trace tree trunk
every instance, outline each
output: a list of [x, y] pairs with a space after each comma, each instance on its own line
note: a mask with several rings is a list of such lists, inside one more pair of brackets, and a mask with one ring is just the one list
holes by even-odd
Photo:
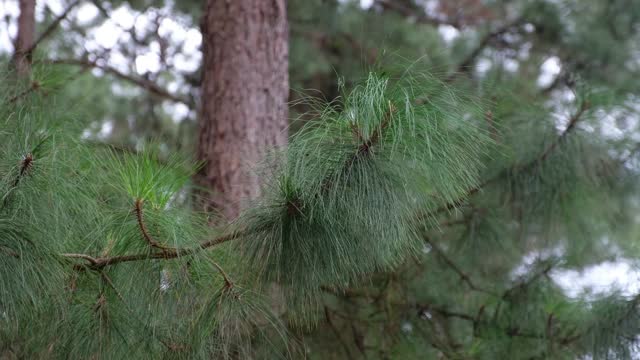
[[31, 67], [31, 55], [29, 51], [35, 39], [35, 27], [36, 23], [35, 18], [35, 10], [36, 0], [19, 0], [20, 13], [18, 19], [18, 31], [15, 43], [15, 50], [13, 60], [17, 72], [20, 77], [29, 75]]
[[288, 119], [287, 102], [289, 89], [288, 78], [288, 27], [286, 15], [286, 0], [208, 0], [203, 21], [203, 55], [202, 106], [199, 122], [198, 158], [204, 165], [197, 179], [198, 184], [214, 192], [204, 195], [205, 210], [217, 209], [229, 220], [235, 219], [241, 210], [243, 201], [255, 198], [260, 192], [259, 178], [250, 168], [262, 160], [268, 149], [286, 145]]

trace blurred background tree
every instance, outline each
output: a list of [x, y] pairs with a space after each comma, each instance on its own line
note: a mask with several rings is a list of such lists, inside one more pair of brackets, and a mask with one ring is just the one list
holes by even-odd
[[[331, 111], [318, 109], [318, 97], [340, 109], [349, 109], [350, 90], [368, 81], [371, 70], [393, 78], [416, 71], [412, 84], [426, 92], [411, 95], [418, 103], [433, 104], [432, 112], [420, 113], [426, 120], [455, 115], [484, 130], [492, 147], [471, 136], [465, 139], [479, 144], [453, 145], [440, 136], [442, 129], [429, 128], [444, 147], [433, 151], [423, 191], [428, 200], [416, 200], [423, 213], [411, 229], [422, 241], [418, 247], [389, 266], [367, 268], [364, 283], [348, 278], [318, 287], [312, 313], [301, 321], [285, 287], [272, 290], [268, 307], [289, 324], [289, 342], [299, 344], [310, 359], [377, 358], [521, 359], [630, 358], [637, 356], [639, 335], [636, 224], [639, 135], [637, 74], [640, 69], [640, 2], [632, 0], [373, 0], [369, 1], [289, 0], [284, 10], [282, 1], [237, 1], [237, 13], [210, 10], [223, 2], [146, 0], [132, 1], [0, 0], [0, 54], [20, 75], [4, 102], [30, 109], [33, 104], [22, 98], [56, 93], [55, 118], [73, 123], [79, 139], [96, 152], [112, 149], [125, 158], [149, 150], [164, 164], [182, 167], [175, 154], [206, 161], [195, 184], [183, 179], [181, 191], [206, 194], [227, 219], [237, 217], [240, 202], [259, 199], [261, 174], [244, 171], [220, 181], [231, 163], [258, 162], [269, 146], [284, 146], [289, 131], [293, 154], [306, 155], [307, 147], [316, 144], [302, 129], [326, 120], [326, 133], [333, 135]], [[3, 328], [2, 357], [33, 357], [25, 348], [37, 348], [41, 357], [72, 353], [69, 347], [48, 351], [14, 328]], [[6, 195], [14, 192], [15, 172], [22, 175], [32, 142], [7, 142], [3, 160]], [[68, 244], [48, 250], [105, 258], [119, 233], [104, 231], [105, 244]], [[246, 23], [230, 21], [253, 13], [280, 20], [247, 29], [244, 45], [209, 29], [224, 29], [231, 22], [236, 36]], [[128, 270], [92, 278], [103, 287], [126, 288], [111, 295], [128, 299], [135, 286]], [[181, 225], [154, 213], [159, 218], [156, 230], [165, 235], [174, 225], [196, 238], [206, 232], [199, 223], [221, 223], [209, 217]], [[456, 183], [447, 171], [462, 172], [460, 162], [475, 168], [466, 156], [472, 149], [482, 164], [477, 181]], [[151, 344], [140, 357], [179, 353], [182, 337], [171, 336], [163, 351]], [[219, 126], [199, 125], [242, 120], [239, 132], [222, 143]], [[618, 289], [583, 286], [621, 269]], [[105, 290], [84, 278], [93, 293], [79, 294], [98, 309]], [[268, 221], [267, 214], [251, 211], [238, 222], [245, 228]], [[23, 127], [22, 135], [32, 134], [23, 113], [10, 108], [3, 113]], [[362, 215], [370, 204], [354, 202], [352, 212], [356, 219], [384, 219], [379, 213]], [[235, 257], [224, 248], [211, 257], [235, 269]], [[217, 151], [202, 151], [206, 131], [218, 139]], [[180, 274], [180, 266], [163, 268], [159, 265], [142, 274]], [[236, 342], [222, 353], [239, 359], [247, 356]], [[303, 273], [303, 279], [270, 277], [269, 282], [315, 282]], [[226, 84], [235, 96], [226, 97], [215, 92]], [[222, 116], [225, 106], [248, 111]], [[239, 178], [249, 190], [223, 191], [236, 186]], [[112, 166], [131, 170], [136, 167], [123, 160]], [[228, 148], [231, 161], [214, 163]], [[154, 188], [154, 180], [145, 179], [137, 186]], [[95, 270], [107, 266], [94, 259], [88, 263]], [[186, 209], [196, 207], [189, 196], [183, 196]], [[267, 321], [256, 318], [249, 326], [260, 328]], [[115, 247], [118, 256], [137, 248]], [[104, 336], [81, 330], [77, 337]], [[171, 246], [195, 245], [188, 238]], [[288, 90], [285, 68], [288, 41]], [[118, 358], [118, 354], [104, 352], [103, 358]], [[15, 219], [18, 213], [7, 212], [5, 219]], [[218, 75], [206, 74], [218, 65]], [[254, 357], [274, 357], [254, 351]], [[207, 292], [193, 294], [216, 299]], [[358, 183], [375, 188], [381, 183]], [[254, 261], [266, 253], [254, 252]], [[288, 110], [280, 102], [288, 98]]]

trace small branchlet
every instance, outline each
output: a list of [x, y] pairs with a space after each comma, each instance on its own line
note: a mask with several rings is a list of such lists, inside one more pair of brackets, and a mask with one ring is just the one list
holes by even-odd
[[161, 244], [154, 239], [149, 232], [144, 221], [143, 212], [143, 199], [136, 199], [134, 207], [135, 212], [138, 225], [144, 239], [151, 247], [159, 249], [166, 253], [169, 251], [174, 251], [177, 249], [173, 248], [167, 247]]
[[18, 186], [23, 177], [28, 173], [33, 166], [34, 161], [34, 157], [31, 153], [27, 153], [20, 162], [19, 171], [14, 180], [6, 195], [4, 196], [0, 210], [4, 209], [6, 207], [9, 200], [9, 193]]
[[14, 187], [18, 186], [18, 185], [21, 180], [33, 166], [34, 159], [33, 154], [29, 153], [24, 156], [24, 157], [21, 162], [20, 168], [19, 172], [14, 181], [13, 186]]
[[[368, 140], [362, 142], [358, 149], [357, 155], [366, 154], [370, 152], [371, 147], [377, 144], [380, 140], [383, 135], [383, 133], [390, 124], [393, 114], [396, 110], [396, 108], [389, 100], [388, 106], [388, 110], [384, 114], [379, 126], [376, 128]], [[362, 136], [360, 134], [360, 140], [363, 140]]]
[[32, 81], [30, 86], [26, 89], [23, 91], [12, 97], [7, 101], [10, 103], [15, 103], [19, 100], [34, 92], [38, 91], [41, 87], [40, 83], [36, 81]]
[[229, 277], [222, 267], [216, 262], [212, 260], [211, 262], [221, 275], [223, 277], [224, 281], [224, 287], [225, 289], [229, 289], [233, 288], [234, 284], [230, 279]]

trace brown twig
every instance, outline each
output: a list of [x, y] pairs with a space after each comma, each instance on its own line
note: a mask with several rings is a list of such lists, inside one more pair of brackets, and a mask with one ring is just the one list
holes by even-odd
[[34, 159], [33, 155], [30, 153], [28, 153], [21, 162], [21, 166], [19, 172], [19, 173], [14, 181], [13, 186], [14, 187], [18, 186], [18, 185], [20, 181], [24, 176], [28, 170], [32, 167]]
[[216, 262], [212, 260], [211, 261], [212, 263], [217, 269], [222, 276], [224, 280], [225, 284], [225, 288], [229, 288], [233, 287], [233, 282], [232, 282], [227, 274], [221, 266]]
[[379, 142], [380, 137], [381, 138], [382, 134], [390, 124], [393, 114], [396, 110], [395, 106], [389, 100], [388, 106], [388, 110], [386, 111], [380, 124], [374, 131], [368, 140], [362, 144], [360, 146], [358, 153], [368, 153], [371, 147]]
[[19, 172], [16, 176], [12, 185], [7, 193], [4, 197], [2, 202], [2, 206], [0, 206], [0, 210], [4, 209], [8, 203], [9, 197], [9, 193], [18, 186], [21, 180], [32, 167], [33, 166], [34, 158], [32, 154], [28, 153], [23, 159], [20, 163], [20, 167]]
[[326, 318], [327, 323], [331, 329], [342, 346], [347, 356], [347, 358], [351, 359], [353, 358], [348, 345], [340, 335], [340, 333], [333, 322], [328, 308], [327, 306], [324, 306], [325, 320]]
[[544, 161], [550, 154], [566, 137], [574, 128], [585, 112], [589, 109], [590, 105], [587, 101], [583, 101], [578, 109], [578, 111], [570, 117], [567, 127], [565, 129], [557, 139], [548, 146], [542, 155], [537, 160], [538, 163]]
[[138, 226], [146, 242], [152, 247], [160, 249], [164, 251], [175, 250], [174, 248], [167, 247], [161, 244], [154, 239], [150, 234], [148, 230], [144, 221], [143, 214], [143, 208], [142, 210], [143, 203], [143, 199], [136, 199], [134, 209], [136, 216]]
[[523, 290], [529, 287], [533, 283], [535, 282], [543, 276], [546, 276], [551, 270], [555, 264], [554, 262], [550, 262], [542, 268], [543, 269], [532, 276], [519, 282], [510, 288], [505, 291], [501, 297], [501, 299], [505, 300], [509, 300], [516, 292]]
[[463, 271], [461, 269], [458, 265], [445, 254], [443, 250], [427, 237], [425, 237], [425, 240], [429, 245], [452, 270], [457, 273], [461, 280], [468, 285], [470, 289], [490, 295], [497, 296], [496, 294], [491, 291], [479, 287], [471, 280], [470, 276]]
[[128, 309], [128, 306], [125, 301], [124, 297], [122, 295], [115, 286], [115, 285], [111, 279], [105, 272], [101, 272], [100, 275], [103, 280], [108, 286], [112, 288], [116, 294], [116, 295]]
[[161, 259], [166, 260], [175, 259], [192, 255], [205, 249], [210, 248], [225, 242], [242, 237], [242, 233], [238, 232], [233, 232], [202, 243], [198, 246], [193, 248], [171, 249], [161, 253], [144, 253], [125, 255], [106, 257], [93, 257], [87, 254], [67, 253], [60, 254], [66, 258], [73, 258], [86, 260], [89, 263], [86, 267], [92, 270], [99, 270], [107, 266], [120, 263], [137, 261]]
[[[365, 136], [356, 124], [351, 123], [351, 129], [354, 136], [359, 145], [354, 154], [348, 157], [345, 162], [343, 167], [341, 168], [342, 174], [347, 174], [355, 163], [362, 157], [370, 154], [372, 147], [377, 144], [382, 136], [382, 132], [390, 125], [393, 114], [396, 110], [395, 106], [389, 101], [387, 111], [384, 113], [379, 125], [373, 132], [368, 139], [365, 140]], [[323, 192], [328, 192], [333, 186], [333, 176], [329, 175], [323, 180], [322, 185]]]

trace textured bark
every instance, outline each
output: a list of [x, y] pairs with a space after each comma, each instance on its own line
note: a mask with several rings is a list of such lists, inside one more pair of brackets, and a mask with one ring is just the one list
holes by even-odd
[[35, 27], [36, 23], [35, 18], [35, 8], [36, 0], [20, 0], [19, 4], [20, 8], [20, 13], [18, 19], [18, 31], [15, 43], [15, 50], [13, 60], [16, 70], [19, 76], [26, 76], [30, 73], [31, 65], [31, 57], [30, 50], [35, 38]]
[[287, 103], [289, 89], [288, 78], [288, 29], [285, 0], [208, 0], [203, 21], [203, 54], [202, 107], [199, 122], [199, 134], [198, 157], [204, 165], [197, 178], [198, 184], [209, 189], [214, 193], [204, 195], [205, 210], [217, 209], [230, 220], [237, 217], [244, 201], [258, 196], [260, 191], [259, 178], [251, 169], [262, 160], [267, 150], [274, 147], [286, 145], [288, 120]]

